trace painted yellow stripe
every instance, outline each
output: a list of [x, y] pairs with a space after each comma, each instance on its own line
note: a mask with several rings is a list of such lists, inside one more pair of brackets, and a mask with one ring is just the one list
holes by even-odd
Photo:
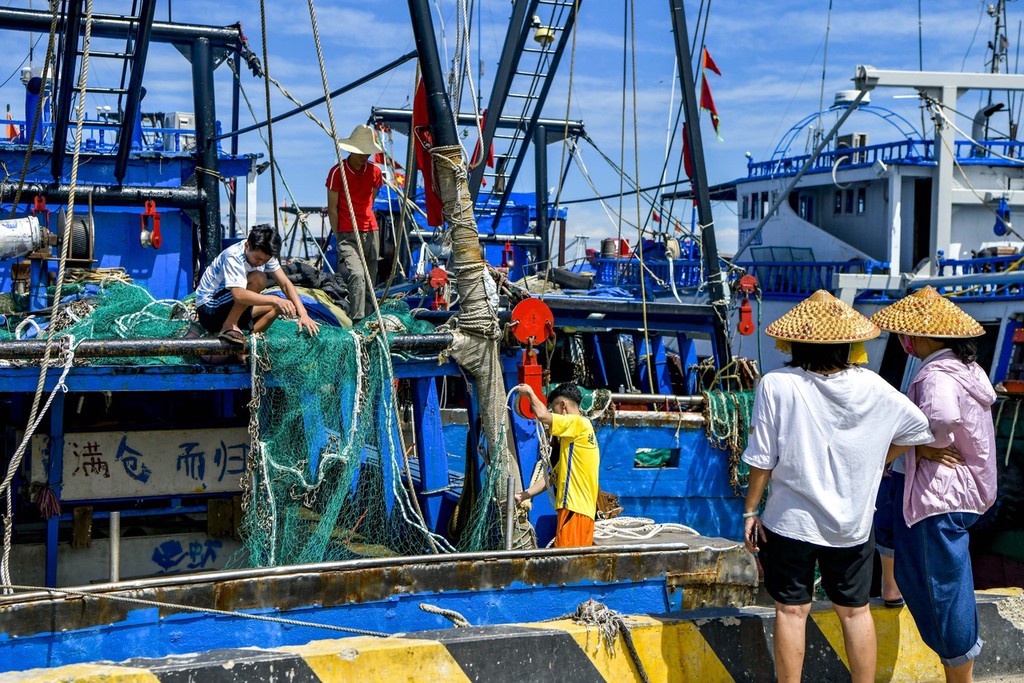
[[[626, 621], [630, 625], [633, 641], [642, 664], [651, 681], [677, 681], [698, 680], [704, 683], [732, 683], [733, 679], [693, 621], [661, 620], [645, 616], [627, 616]], [[554, 629], [568, 633], [586, 654], [607, 681], [641, 681], [640, 677], [621, 634], [615, 644], [614, 655], [610, 655], [604, 643], [600, 641], [597, 628], [574, 624], [571, 620], [524, 625], [535, 628]]]
[[[877, 679], [889, 681], [928, 681], [944, 679], [942, 666], [937, 655], [922, 642], [913, 618], [908, 608], [894, 609], [875, 606], [870, 610], [875, 624], [877, 641]], [[845, 647], [840, 623], [835, 611], [830, 609], [811, 613], [811, 617], [848, 669], [849, 661]]]
[[18, 672], [0, 674], [0, 683], [61, 683], [65, 682], [88, 683], [159, 683], [159, 678], [146, 669], [111, 665], [89, 664], [74, 664], [50, 669], [34, 669]]
[[303, 646], [290, 646], [275, 649], [302, 657], [314, 672], [325, 683], [339, 683], [360, 680], [378, 680], [393, 683], [400, 681], [420, 681], [424, 680], [463, 683], [470, 681], [452, 656], [440, 642], [428, 640], [397, 638], [352, 637], [343, 639], [315, 641]]

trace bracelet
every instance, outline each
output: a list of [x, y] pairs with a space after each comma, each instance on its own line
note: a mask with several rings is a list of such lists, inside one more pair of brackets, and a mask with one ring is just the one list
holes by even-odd
[[752, 512], [747, 512], [743, 513], [743, 519], [747, 519], [755, 517], [759, 517], [760, 513], [756, 511]]

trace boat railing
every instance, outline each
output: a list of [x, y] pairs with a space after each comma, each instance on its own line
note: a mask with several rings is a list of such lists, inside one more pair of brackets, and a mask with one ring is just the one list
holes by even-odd
[[[897, 163], [908, 164], [934, 163], [932, 151], [933, 141], [917, 140], [902, 140], [902, 141], [857, 147], [845, 148], [824, 152], [815, 160], [808, 172], [831, 172], [833, 168], [848, 168], [869, 167], [880, 161], [887, 164]], [[780, 177], [796, 175], [810, 158], [810, 153], [762, 162], [748, 162], [748, 178], [753, 179], [757, 178]]]
[[937, 276], [952, 279], [948, 284], [935, 283], [940, 292], [954, 299], [966, 298], [973, 300], [983, 299], [994, 300], [1024, 300], [1024, 255], [1017, 254], [988, 257], [964, 259], [939, 259], [938, 264]]
[[[144, 152], [181, 153], [192, 154], [195, 150], [195, 129], [142, 126], [141, 131], [141, 144], [133, 144], [133, 150]], [[118, 131], [107, 122], [102, 120], [93, 119], [83, 122], [83, 150], [90, 153], [114, 153], [118, 147]], [[0, 148], [10, 145], [26, 145], [28, 140], [26, 121], [20, 120], [0, 119]], [[41, 144], [52, 145], [54, 126], [52, 122], [44, 122], [42, 126]], [[67, 146], [69, 151], [74, 148], [76, 125], [69, 125], [69, 130]], [[217, 133], [220, 134], [220, 123], [217, 122]], [[218, 152], [222, 151], [218, 140]]]
[[[914, 165], [919, 164], [934, 164], [934, 143], [930, 140], [904, 140], [895, 142], [848, 148], [823, 152], [814, 162], [808, 172], [830, 172], [835, 168], [845, 169], [869, 167], [880, 161], [886, 164]], [[963, 164], [1010, 165], [1024, 164], [1024, 142], [1005, 140], [990, 140], [977, 143], [965, 140], [955, 142], [956, 160]], [[809, 153], [758, 162], [748, 162], [748, 179], [795, 176], [810, 157]]]
[[763, 295], [778, 299], [802, 299], [819, 289], [832, 290], [834, 275], [839, 274], [859, 273], [872, 274], [887, 272], [889, 263], [870, 260], [852, 260], [850, 261], [774, 261], [740, 262], [734, 264], [756, 277]]
[[[756, 277], [763, 294], [775, 298], [801, 299], [819, 289], [831, 290], [835, 274], [859, 273], [872, 274], [887, 272], [889, 263], [870, 260], [846, 261], [771, 261], [739, 262], [732, 264]], [[643, 269], [646, 275], [645, 287], [647, 291], [659, 292], [671, 287], [673, 278], [677, 288], [695, 288], [701, 284], [703, 275], [702, 262], [696, 259], [682, 259], [673, 261], [645, 259]], [[595, 285], [631, 288], [639, 287], [641, 267], [638, 259], [634, 257], [609, 258], [601, 257], [596, 259]], [[730, 280], [735, 280], [741, 272], [734, 268], [730, 270]]]

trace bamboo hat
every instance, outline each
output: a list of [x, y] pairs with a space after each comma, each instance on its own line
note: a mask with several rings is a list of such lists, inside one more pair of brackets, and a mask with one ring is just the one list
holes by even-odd
[[875, 338], [880, 334], [879, 328], [870, 320], [824, 290], [818, 290], [766, 328], [765, 333], [770, 336], [783, 341], [809, 343], [849, 343], [860, 342]]
[[956, 305], [940, 294], [931, 285], [926, 287], [878, 311], [872, 316], [872, 320], [881, 328], [887, 331], [905, 335], [947, 339], [976, 337], [985, 334], [981, 325]]
[[384, 151], [377, 142], [372, 128], [367, 125], [363, 124], [355, 127], [351, 135], [347, 138], [342, 139], [338, 141], [338, 147], [344, 151], [351, 153], [358, 154], [373, 155]]

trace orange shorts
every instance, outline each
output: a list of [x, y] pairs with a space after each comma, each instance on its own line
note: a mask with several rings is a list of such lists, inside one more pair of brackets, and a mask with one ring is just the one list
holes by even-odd
[[556, 531], [554, 547], [588, 547], [593, 545], [594, 529], [594, 518], [566, 509], [557, 509]]

